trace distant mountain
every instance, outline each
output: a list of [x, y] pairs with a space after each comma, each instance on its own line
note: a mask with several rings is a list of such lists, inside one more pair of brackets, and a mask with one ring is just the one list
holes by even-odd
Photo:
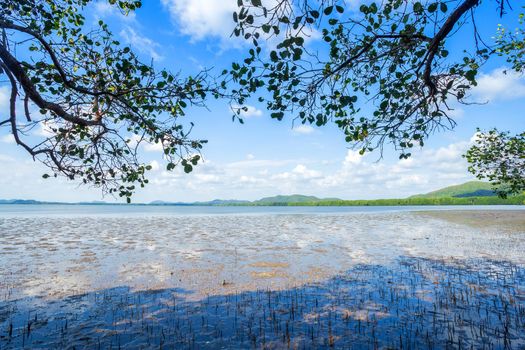
[[257, 204], [270, 203], [296, 203], [315, 202], [326, 201], [337, 200], [341, 200], [336, 198], [320, 198], [313, 196], [309, 196], [303, 195], [296, 194], [292, 195], [280, 195], [269, 197], [262, 198], [251, 203]]
[[34, 200], [28, 200], [16, 199], [12, 199], [8, 200], [0, 199], [0, 204], [43, 204], [48, 202], [42, 202]]
[[424, 194], [415, 195], [408, 198], [460, 198], [475, 197], [479, 197], [496, 196], [495, 192], [492, 190], [492, 186], [490, 183], [478, 181], [472, 181], [461, 184], [447, 187], [431, 192]]

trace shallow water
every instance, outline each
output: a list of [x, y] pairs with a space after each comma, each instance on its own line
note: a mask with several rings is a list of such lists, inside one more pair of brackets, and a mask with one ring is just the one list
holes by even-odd
[[90, 348], [122, 345], [139, 348], [144, 346], [213, 347], [354, 346], [431, 347], [467, 345], [499, 348], [524, 346], [525, 290], [525, 211], [518, 207], [510, 208], [427, 208], [230, 208], [91, 206], [8, 206], [0, 208], [0, 348], [72, 346]]

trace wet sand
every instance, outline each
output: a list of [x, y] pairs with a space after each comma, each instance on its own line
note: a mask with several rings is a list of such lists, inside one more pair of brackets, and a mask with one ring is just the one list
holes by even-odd
[[55, 298], [125, 285], [137, 290], [181, 287], [193, 291], [196, 298], [215, 293], [231, 293], [245, 290], [286, 288], [297, 284], [319, 281], [345, 271], [358, 263], [372, 263], [387, 264], [400, 256], [421, 257], [435, 259], [461, 259], [482, 257], [509, 261], [520, 264], [525, 263], [525, 212], [513, 211], [490, 212], [450, 211], [431, 212], [318, 215], [235, 215], [219, 216], [126, 218], [86, 217], [64, 218], [20, 218], [0, 219], [0, 247], [3, 253], [0, 259], [1, 296], [5, 297], [7, 285], [10, 297], [34, 296]]
[[514, 232], [519, 233], [525, 229], [525, 212], [521, 210], [489, 211], [491, 210], [447, 210], [445, 211], [423, 211], [417, 212], [419, 215], [426, 216], [430, 218], [441, 219], [457, 224], [467, 225], [476, 228], [482, 228], [489, 227], [494, 228], [500, 231], [505, 231], [510, 233]]

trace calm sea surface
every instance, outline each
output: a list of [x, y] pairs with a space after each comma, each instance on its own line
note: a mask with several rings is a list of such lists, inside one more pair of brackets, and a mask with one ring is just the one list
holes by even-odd
[[364, 213], [380, 213], [426, 211], [484, 211], [491, 210], [500, 211], [525, 210], [525, 206], [436, 206], [351, 206], [345, 207], [341, 206], [329, 207], [294, 207], [272, 206], [257, 207], [245, 206], [157, 206], [135, 205], [41, 205], [8, 205], [0, 205], [0, 218], [19, 216], [29, 217], [34, 216], [55, 216], [59, 217], [72, 216], [88, 216], [168, 216], [203, 215], [237, 215], [296, 214], [341, 214]]
[[[523, 207], [212, 207], [88, 205], [0, 205], [0, 348], [35, 347], [60, 348], [66, 345], [89, 348], [97, 344], [103, 348], [122, 345], [131, 348], [168, 345], [175, 347], [269, 347], [304, 346], [324, 347], [353, 344], [401, 347], [483, 345], [483, 333], [494, 348], [525, 346], [525, 211]], [[418, 312], [433, 310], [444, 318], [433, 331], [453, 332], [429, 344], [429, 318], [411, 319]], [[460, 322], [454, 332], [446, 319], [457, 320], [457, 316], [471, 319], [469, 328]], [[419, 331], [400, 328], [405, 323], [423, 322]], [[513, 319], [506, 323], [498, 323], [499, 311]], [[144, 319], [152, 328], [150, 336], [144, 336]], [[229, 320], [219, 326], [215, 318]], [[237, 304], [245, 298], [243, 309]], [[273, 291], [276, 299], [265, 294]]]

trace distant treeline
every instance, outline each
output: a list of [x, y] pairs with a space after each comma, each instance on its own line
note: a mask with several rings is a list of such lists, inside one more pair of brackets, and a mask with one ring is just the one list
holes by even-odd
[[275, 202], [231, 204], [227, 206], [406, 206], [429, 205], [525, 205], [525, 194], [504, 199], [496, 196], [466, 197], [459, 198], [455, 197], [443, 198], [417, 198], [395, 199], [360, 200], [327, 200], [307, 202]]

